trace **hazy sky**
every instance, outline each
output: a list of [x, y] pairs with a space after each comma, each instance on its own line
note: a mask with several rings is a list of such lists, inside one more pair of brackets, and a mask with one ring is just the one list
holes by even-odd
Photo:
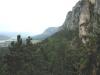
[[7, 31], [12, 32], [10, 31], [17, 32], [33, 32], [33, 34], [37, 34], [43, 32], [46, 28], [50, 27], [54, 27], [61, 26], [63, 23], [66, 17], [68, 11], [70, 11], [74, 5], [75, 5], [77, 1], [80, 1], [78, 0], [0, 0], [0, 32], [5, 31]]

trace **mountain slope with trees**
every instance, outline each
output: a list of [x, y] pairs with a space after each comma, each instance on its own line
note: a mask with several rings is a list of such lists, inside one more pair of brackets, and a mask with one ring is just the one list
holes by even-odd
[[59, 27], [50, 27], [46, 29], [42, 34], [38, 35], [32, 37], [33, 40], [43, 40], [55, 34], [55, 33], [59, 31]]
[[[79, 1], [73, 9], [73, 10], [69, 12], [64, 23], [60, 28], [62, 29], [53, 35], [47, 38], [41, 42], [34, 44], [33, 45], [31, 41], [31, 37], [26, 38], [26, 44], [24, 44], [22, 43], [22, 39], [20, 35], [17, 36], [17, 40], [15, 43], [13, 40], [9, 46], [9, 53], [4, 55], [0, 60], [0, 74], [3, 75], [100, 75], [100, 50], [99, 52], [100, 46], [100, 24], [100, 18], [99, 9], [100, 5], [99, 4], [99, 0], [83, 0]], [[79, 31], [80, 25], [79, 26], [80, 17], [80, 13], [82, 13], [81, 9], [82, 9], [88, 1], [89, 6], [90, 18], [89, 23], [85, 23], [89, 25], [90, 32], [89, 35], [89, 43], [84, 44], [79, 36], [80, 29]], [[96, 2], [95, 4], [92, 2]], [[93, 9], [94, 8], [96, 9]]]

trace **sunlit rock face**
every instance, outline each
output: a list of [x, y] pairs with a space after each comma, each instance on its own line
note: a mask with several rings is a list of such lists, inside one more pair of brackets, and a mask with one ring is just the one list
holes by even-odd
[[83, 24], [79, 27], [79, 36], [81, 39], [83, 43], [85, 43], [89, 41], [88, 34], [88, 29], [85, 23]]
[[82, 5], [82, 6], [79, 19], [79, 25], [83, 24], [84, 23], [88, 23], [90, 19], [90, 13], [89, 6], [89, 2], [88, 1], [84, 1]]
[[72, 17], [72, 11], [69, 11], [67, 15], [64, 23], [62, 28], [65, 29], [70, 30], [72, 27], [72, 19], [71, 21]]
[[70, 30], [74, 30], [78, 28], [79, 18], [81, 5], [81, 1], [80, 1], [73, 7], [72, 11], [68, 12], [68, 13], [62, 27], [60, 28]]
[[96, 0], [89, 0], [89, 1], [91, 4], [95, 4], [96, 2]]
[[[72, 30], [76, 30], [74, 31], [78, 30], [79, 31], [78, 35], [79, 33], [79, 36], [83, 43], [85, 43], [89, 42], [89, 36], [91, 36], [93, 34], [99, 33], [100, 35], [100, 24], [97, 23], [97, 19], [98, 20], [100, 21], [100, 17], [99, 19], [100, 15], [100, 0], [81, 0], [78, 2], [77, 3], [73, 8], [72, 11], [70, 11], [67, 15], [63, 25], [61, 28], [63, 29]], [[98, 16], [99, 14], [99, 18]]]
[[84, 0], [82, 4], [82, 6], [79, 19], [79, 36], [82, 40], [83, 44], [84, 43], [88, 42], [88, 27], [90, 26], [88, 26], [90, 19], [90, 14], [89, 5], [89, 1], [88, 0]]

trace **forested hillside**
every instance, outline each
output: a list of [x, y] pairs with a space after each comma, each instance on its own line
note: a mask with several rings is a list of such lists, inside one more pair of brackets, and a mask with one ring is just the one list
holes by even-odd
[[79, 63], [82, 56], [83, 57], [84, 57], [85, 51], [82, 49], [85, 48], [81, 46], [81, 43], [75, 35], [77, 34], [72, 31], [67, 31], [67, 34], [66, 31], [63, 30], [57, 33], [53, 36], [39, 43], [33, 45], [31, 42], [31, 38], [29, 37], [27, 38], [26, 43], [27, 44], [22, 44], [21, 37], [19, 36], [17, 36], [17, 42], [12, 42], [10, 46], [9, 45], [9, 50], [10, 52], [8, 54], [4, 55], [2, 59], [1, 60], [1, 74], [4, 75], [53, 75], [51, 74], [58, 75], [66, 75], [67, 73], [70, 74], [78, 74]]
[[53, 35], [49, 37], [41, 42], [34, 44], [32, 44], [31, 39], [32, 41], [31, 37], [28, 37], [25, 44], [23, 44], [22, 39], [20, 35], [17, 36], [16, 42], [14, 41], [12, 41], [8, 48], [8, 53], [4, 54], [5, 55], [0, 56], [0, 74], [3, 75], [100, 75], [100, 50], [99, 52], [100, 46], [100, 14], [99, 10], [100, 4], [99, 6], [100, 1], [98, 0], [80, 0], [75, 6], [72, 11], [69, 12], [67, 16], [63, 25], [59, 28], [60, 30]]

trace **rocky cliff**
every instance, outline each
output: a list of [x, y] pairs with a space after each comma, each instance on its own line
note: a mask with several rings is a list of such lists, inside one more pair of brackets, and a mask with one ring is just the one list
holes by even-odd
[[100, 0], [81, 0], [78, 2], [77, 3], [73, 8], [71, 12], [70, 10], [67, 15], [64, 23], [62, 27], [62, 29], [67, 30], [65, 29], [70, 30], [79, 30], [79, 36], [83, 43], [85, 43], [89, 41], [89, 37], [92, 35], [94, 35], [98, 33], [99, 35], [100, 31], [99, 33], [100, 27], [99, 25], [100, 21], [100, 7], [99, 3], [100, 5]]
[[81, 6], [81, 1], [80, 1], [74, 6], [76, 7], [73, 7], [72, 11], [69, 11], [67, 15], [64, 23], [62, 27], [64, 29], [72, 30], [78, 28], [79, 18]]

